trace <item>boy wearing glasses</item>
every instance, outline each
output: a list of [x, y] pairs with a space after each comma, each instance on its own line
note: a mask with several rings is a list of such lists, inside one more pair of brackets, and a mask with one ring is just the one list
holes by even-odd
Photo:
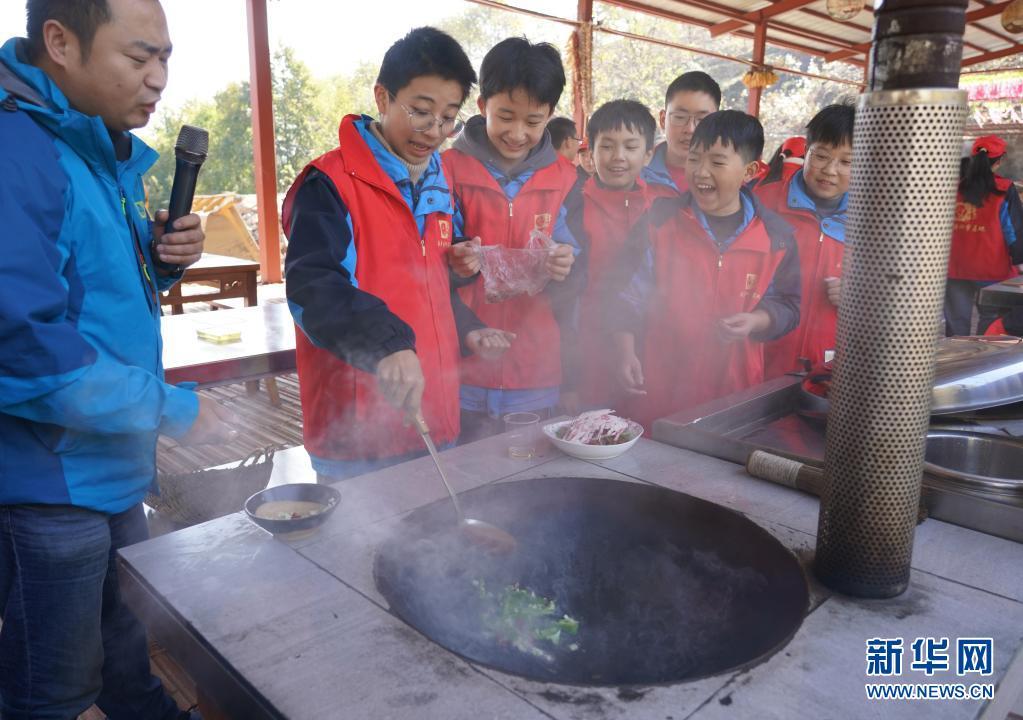
[[288, 302], [300, 331], [296, 337], [305, 444], [319, 475], [342, 480], [422, 454], [422, 441], [407, 419], [422, 415], [439, 445], [452, 443], [459, 435], [458, 376], [460, 338], [465, 351], [499, 353], [511, 340], [506, 334], [485, 328], [452, 296], [446, 255], [453, 237], [452, 200], [436, 150], [457, 128], [459, 110], [477, 77], [460, 44], [440, 30], [424, 27], [412, 31], [386, 51], [374, 90], [380, 120], [350, 114], [341, 121], [338, 147], [310, 163], [297, 178], [284, 200], [282, 218], [289, 240], [285, 271]]
[[669, 86], [666, 92], [665, 107], [659, 113], [659, 125], [665, 136], [665, 141], [656, 147], [652, 159], [642, 173], [646, 183], [665, 185], [680, 195], [688, 190], [685, 172], [690, 143], [697, 126], [707, 116], [719, 110], [721, 99], [720, 86], [707, 73], [700, 71], [691, 71], [678, 76]]
[[765, 375], [768, 379], [792, 372], [802, 371], [831, 359], [835, 345], [849, 187], [853, 156], [852, 146], [855, 110], [852, 105], [836, 104], [823, 108], [807, 125], [807, 153], [802, 169], [787, 180], [765, 183], [757, 187], [756, 193], [765, 206], [780, 214], [794, 228], [801, 264], [803, 310], [797, 331], [765, 346]]
[[526, 38], [509, 38], [495, 45], [484, 57], [480, 72], [479, 115], [470, 119], [450, 150], [443, 154], [444, 171], [455, 195], [455, 236], [474, 238], [474, 242], [514, 249], [526, 248], [533, 230], [543, 231], [557, 244], [547, 257], [546, 268], [553, 281], [538, 295], [520, 294], [496, 303], [487, 303], [476, 253], [468, 243], [460, 243], [452, 249], [451, 264], [455, 274], [470, 281], [459, 290], [466, 303], [484, 323], [498, 325], [516, 335], [515, 345], [497, 362], [483, 362], [471, 357], [462, 364], [461, 402], [463, 433], [460, 442], [468, 442], [501, 431], [500, 418], [511, 412], [533, 412], [546, 417], [560, 401], [562, 327], [571, 326], [581, 275], [578, 271], [567, 281], [579, 247], [565, 220], [564, 201], [577, 180], [574, 165], [556, 152], [546, 126], [564, 90], [565, 76], [559, 52], [547, 43], [532, 44]]
[[758, 119], [738, 111], [719, 111], [703, 120], [693, 135], [687, 160], [687, 177], [690, 191], [679, 197], [658, 198], [637, 225], [627, 246], [614, 305], [608, 309], [618, 361], [618, 379], [634, 399], [627, 414], [648, 428], [654, 420], [763, 382], [763, 343], [780, 338], [798, 325], [800, 300], [799, 261], [791, 228], [777, 215], [765, 209], [744, 185], [755, 175], [765, 139]]

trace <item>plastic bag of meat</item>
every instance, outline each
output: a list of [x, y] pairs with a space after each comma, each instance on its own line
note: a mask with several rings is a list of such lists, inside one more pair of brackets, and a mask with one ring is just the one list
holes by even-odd
[[546, 266], [548, 256], [556, 245], [548, 234], [534, 229], [530, 234], [529, 242], [525, 248], [515, 249], [498, 246], [480, 246], [479, 249], [486, 303], [496, 303], [521, 294], [536, 295], [544, 289], [551, 278]]

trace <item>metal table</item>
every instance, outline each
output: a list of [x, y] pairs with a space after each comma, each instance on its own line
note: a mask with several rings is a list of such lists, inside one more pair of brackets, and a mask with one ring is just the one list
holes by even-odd
[[[196, 382], [202, 387], [250, 381], [294, 371], [296, 367], [295, 350], [295, 325], [286, 303], [272, 303], [260, 306], [178, 315], [162, 318], [163, 358], [166, 381], [173, 384], [185, 381]], [[237, 342], [218, 344], [200, 340], [196, 331], [203, 326], [235, 326], [241, 330], [241, 340]]]
[[987, 286], [980, 291], [978, 302], [981, 306], [1006, 309], [1023, 305], [1023, 276], [1019, 276]]
[[[339, 483], [343, 501], [317, 535], [291, 543], [274, 539], [238, 513], [121, 550], [124, 595], [162, 645], [183, 665], [213, 702], [232, 718], [329, 719], [333, 718], [565, 720], [605, 719], [786, 720], [797, 718], [858, 719], [1003, 720], [1023, 690], [1023, 574], [1008, 569], [1023, 567], [1023, 545], [930, 519], [917, 528], [909, 591], [893, 601], [857, 600], [835, 595], [811, 581], [811, 606], [801, 629], [787, 646], [758, 667], [683, 684], [621, 688], [571, 687], [527, 680], [471, 664], [434, 644], [393, 616], [375, 587], [371, 571], [375, 549], [406, 513], [445, 496], [428, 457]], [[499, 436], [444, 452], [455, 490], [534, 477], [589, 476], [657, 484], [715, 502], [751, 517], [807, 562], [812, 554], [819, 505], [813, 497], [750, 478], [735, 464], [644, 439], [622, 457], [599, 464], [570, 459], [553, 451], [529, 461], [507, 458], [507, 439]], [[916, 637], [991, 637], [994, 644], [994, 672], [990, 678], [958, 678], [949, 670], [927, 678], [910, 670], [907, 650], [905, 682], [992, 682], [998, 686], [994, 701], [868, 701], [863, 685], [881, 679], [866, 677], [865, 642], [872, 638], [905, 638], [907, 648]], [[296, 448], [277, 455], [275, 481], [312, 479], [305, 450]]]

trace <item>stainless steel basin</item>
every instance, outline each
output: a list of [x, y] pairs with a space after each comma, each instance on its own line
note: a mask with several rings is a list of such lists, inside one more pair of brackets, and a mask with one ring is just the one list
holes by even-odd
[[932, 429], [927, 436], [925, 463], [925, 471], [936, 476], [955, 481], [967, 489], [995, 495], [1023, 496], [1023, 442], [1017, 439], [963, 431]]

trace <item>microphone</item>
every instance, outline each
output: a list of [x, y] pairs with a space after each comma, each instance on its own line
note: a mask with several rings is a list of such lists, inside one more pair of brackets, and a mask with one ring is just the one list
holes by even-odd
[[[175, 145], [176, 167], [168, 208], [169, 215], [164, 232], [170, 232], [174, 221], [190, 213], [195, 191], [199, 171], [207, 156], [209, 141], [209, 133], [204, 129], [188, 125], [182, 125]], [[172, 273], [179, 273], [183, 269], [179, 266], [167, 264], [157, 258], [154, 247], [154, 260]]]

